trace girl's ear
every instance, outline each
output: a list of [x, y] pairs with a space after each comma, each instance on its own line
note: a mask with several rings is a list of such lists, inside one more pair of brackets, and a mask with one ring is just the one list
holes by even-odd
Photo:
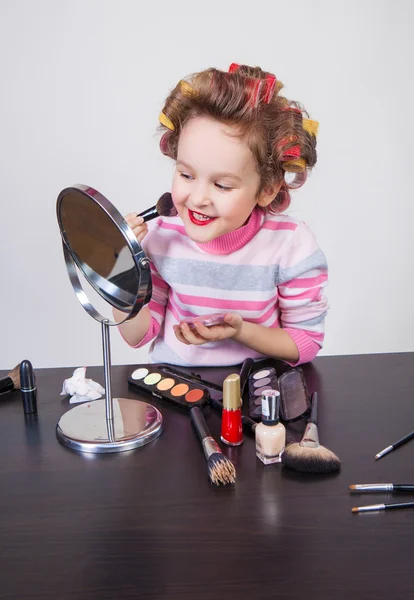
[[264, 208], [270, 204], [276, 197], [282, 186], [283, 181], [271, 184], [264, 189], [259, 195], [257, 202], [258, 205]]

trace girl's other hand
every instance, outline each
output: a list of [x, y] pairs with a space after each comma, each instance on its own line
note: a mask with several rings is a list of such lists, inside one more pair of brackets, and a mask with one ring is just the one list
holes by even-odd
[[143, 217], [137, 216], [136, 213], [131, 213], [124, 217], [127, 223], [132, 230], [139, 243], [143, 240], [146, 235], [148, 231], [148, 227], [146, 222], [144, 222]]
[[201, 322], [195, 321], [191, 328], [186, 321], [174, 326], [174, 331], [178, 340], [187, 345], [201, 345], [210, 342], [214, 342], [235, 337], [239, 332], [243, 324], [243, 320], [241, 316], [235, 313], [225, 313], [223, 323], [209, 327], [204, 326]]

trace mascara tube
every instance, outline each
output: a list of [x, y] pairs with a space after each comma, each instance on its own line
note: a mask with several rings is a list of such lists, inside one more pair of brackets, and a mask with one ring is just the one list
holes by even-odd
[[36, 389], [36, 384], [33, 366], [29, 360], [22, 360], [20, 367], [21, 393], [22, 396], [23, 408], [25, 414], [32, 414], [37, 412]]
[[240, 387], [240, 378], [238, 374], [231, 374], [223, 381], [223, 404], [222, 417], [221, 440], [228, 445], [233, 446], [239, 446], [243, 441], [241, 402]]

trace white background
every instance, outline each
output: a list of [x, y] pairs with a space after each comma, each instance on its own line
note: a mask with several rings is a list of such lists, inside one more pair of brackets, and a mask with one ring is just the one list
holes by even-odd
[[[409, 0], [225, 1], [201, 3], [190, 0], [143, 2], [136, 0], [0, 0], [0, 31], [1, 93], [0, 97], [1, 265], [1, 319], [0, 368], [9, 369], [26, 357], [37, 367], [92, 365], [102, 363], [100, 325], [85, 313], [73, 293], [65, 268], [55, 213], [55, 201], [60, 190], [73, 183], [86, 183], [102, 192], [121, 212], [140, 211], [154, 204], [161, 193], [169, 190], [173, 164], [159, 152], [157, 128], [159, 111], [170, 89], [185, 75], [212, 66], [226, 70], [231, 62], [257, 65], [274, 73], [284, 84], [286, 97], [301, 101], [320, 125], [317, 167], [305, 186], [295, 193], [290, 213], [306, 221], [315, 231], [330, 265], [329, 312], [324, 355], [414, 351], [413, 304], [413, 116], [414, 3]], [[112, 359], [114, 364], [146, 362], [148, 347], [132, 351], [114, 329], [112, 333]]]

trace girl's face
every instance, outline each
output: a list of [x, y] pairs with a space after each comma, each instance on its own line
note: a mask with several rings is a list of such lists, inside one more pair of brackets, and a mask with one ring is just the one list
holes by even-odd
[[257, 203], [265, 206], [276, 196], [277, 189], [257, 196], [260, 180], [251, 152], [246, 143], [234, 135], [237, 131], [232, 127], [206, 117], [195, 117], [186, 123], [181, 133], [178, 145], [176, 166], [172, 188], [173, 201], [183, 222], [188, 236], [195, 242], [207, 242], [241, 227], [246, 221]]

